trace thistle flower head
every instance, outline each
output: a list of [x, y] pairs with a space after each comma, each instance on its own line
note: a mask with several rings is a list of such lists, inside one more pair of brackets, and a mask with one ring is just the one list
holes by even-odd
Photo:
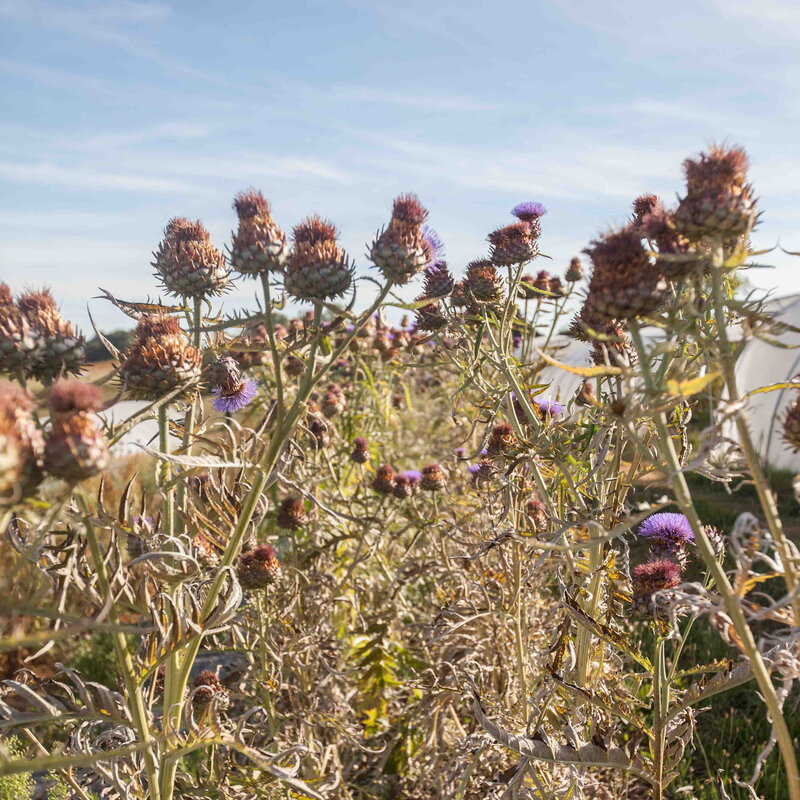
[[210, 241], [210, 235], [208, 231], [200, 220], [189, 220], [183, 217], [174, 217], [168, 221], [164, 231], [164, 240], [174, 244], [188, 242], [205, 242]]
[[338, 231], [335, 225], [329, 221], [323, 219], [317, 215], [313, 215], [308, 217], [295, 226], [293, 230], [293, 239], [295, 244], [312, 246], [325, 242], [335, 242], [338, 235]]
[[422, 205], [417, 195], [409, 193], [397, 197], [393, 203], [392, 218], [411, 225], [422, 225], [425, 221], [428, 215], [428, 211]]
[[634, 595], [638, 597], [651, 595], [655, 592], [660, 591], [678, 586], [681, 581], [681, 566], [672, 561], [662, 559], [640, 564], [633, 568], [631, 575]]
[[435, 491], [443, 489], [446, 483], [446, 475], [441, 465], [435, 463], [424, 466], [421, 472], [421, 480], [420, 484], [421, 488], [430, 491]]
[[547, 213], [546, 209], [543, 204], [535, 201], [528, 201], [517, 204], [511, 211], [512, 215], [523, 221], [529, 222], [539, 218]]
[[271, 210], [269, 202], [265, 199], [262, 193], [254, 189], [250, 189], [240, 192], [235, 195], [233, 202], [233, 207], [240, 219], [245, 219], [257, 216], [264, 216], [269, 215]]
[[663, 212], [663, 205], [659, 197], [653, 194], [643, 194], [636, 198], [632, 204], [633, 214], [633, 222], [636, 224], [641, 224], [643, 220], [648, 214]]
[[739, 194], [746, 184], [749, 160], [744, 149], [740, 147], [727, 147], [713, 144], [707, 153], [701, 153], [698, 159], [686, 159], [683, 164], [689, 194], [720, 193], [729, 192]]
[[640, 537], [652, 540], [663, 545], [681, 546], [694, 540], [694, 534], [690, 523], [686, 516], [680, 513], [670, 512], [662, 512], [653, 515], [642, 522], [638, 531]]
[[213, 390], [214, 398], [212, 402], [213, 408], [220, 413], [232, 413], [240, 410], [250, 404], [257, 394], [258, 385], [255, 380], [248, 378], [242, 380], [236, 390], [226, 394], [222, 388], [218, 387]]

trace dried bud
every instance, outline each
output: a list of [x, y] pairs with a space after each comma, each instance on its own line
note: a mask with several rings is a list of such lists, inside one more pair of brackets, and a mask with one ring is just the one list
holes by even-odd
[[663, 205], [660, 199], [656, 195], [650, 194], [643, 194], [635, 199], [633, 203], [633, 209], [632, 222], [636, 225], [641, 225], [644, 218], [650, 214], [663, 212]]
[[408, 283], [412, 277], [430, 265], [435, 256], [436, 247], [428, 232], [423, 230], [421, 226], [428, 214], [415, 195], [402, 195], [395, 200], [389, 225], [382, 231], [378, 233], [370, 248], [369, 257], [388, 281], [402, 285]]
[[303, 300], [320, 300], [331, 299], [342, 295], [350, 289], [354, 269], [345, 252], [336, 241], [337, 230], [332, 224], [313, 215], [295, 227], [293, 232], [294, 246], [285, 271], [285, 290], [294, 297]]
[[490, 436], [488, 440], [486, 449], [487, 455], [494, 456], [500, 455], [508, 452], [514, 444], [515, 438], [512, 426], [507, 423], [498, 423], [493, 428]]
[[636, 566], [632, 571], [633, 603], [634, 609], [642, 613], [656, 614], [657, 610], [653, 595], [657, 592], [663, 592], [681, 584], [681, 566], [669, 560], [655, 560]]
[[534, 258], [538, 253], [537, 239], [540, 234], [538, 219], [532, 222], [525, 222], [521, 221], [498, 229], [489, 234], [488, 239], [491, 245], [491, 260], [495, 265], [504, 266], [526, 262]]
[[41, 465], [44, 446], [44, 441], [33, 415], [33, 400], [27, 392], [16, 386], [4, 383], [0, 388], [0, 508], [6, 508], [32, 494], [42, 479]]
[[491, 262], [482, 259], [471, 262], [468, 266], [464, 284], [465, 295], [474, 303], [497, 305], [503, 300], [503, 282], [495, 267]]
[[297, 497], [291, 497], [283, 500], [276, 517], [276, 521], [279, 527], [295, 531], [304, 527], [308, 524], [309, 518], [304, 506], [302, 499]]
[[366, 463], [369, 459], [368, 441], [365, 437], [359, 436], [353, 441], [353, 450], [351, 454], [350, 459], [352, 462], [361, 464]]
[[390, 465], [384, 464], [377, 469], [376, 476], [372, 482], [371, 487], [376, 493], [383, 495], [388, 495], [392, 493], [395, 474], [394, 470]]
[[396, 475], [393, 482], [392, 492], [394, 496], [400, 499], [405, 499], [415, 494], [421, 483], [422, 477], [422, 473], [416, 470], [407, 470]]
[[795, 452], [800, 451], [800, 391], [795, 391], [796, 396], [794, 401], [788, 408], [783, 418], [783, 437], [788, 446]]
[[280, 572], [281, 567], [274, 549], [269, 545], [265, 545], [256, 549], [245, 552], [240, 555], [237, 567], [237, 574], [243, 587], [249, 590], [258, 590], [267, 588], [275, 582]]
[[119, 371], [120, 377], [130, 396], [135, 399], [154, 400], [185, 385], [184, 393], [192, 391], [199, 381], [201, 373], [201, 356], [198, 350], [188, 343], [175, 318], [162, 315], [142, 316], [137, 325], [132, 342], [123, 354]]
[[642, 245], [640, 232], [631, 225], [618, 231], [614, 231], [595, 241], [585, 252], [591, 257], [594, 267], [586, 303], [597, 316], [609, 319], [627, 319], [651, 313], [662, 304], [666, 296], [667, 285], [660, 270], [651, 263], [647, 252]]
[[288, 248], [285, 235], [271, 218], [269, 204], [260, 192], [253, 190], [237, 193], [233, 202], [239, 221], [238, 229], [233, 238], [231, 249], [231, 262], [234, 269], [240, 273], [248, 275], [257, 275], [272, 271], [282, 271], [288, 256]]
[[583, 279], [584, 273], [583, 265], [578, 257], [571, 258], [570, 264], [565, 274], [565, 280], [569, 283], [574, 283]]
[[431, 464], [424, 467], [421, 471], [421, 476], [420, 487], [425, 490], [432, 491], [439, 491], [445, 488], [446, 484], [446, 475], [442, 467], [438, 464]]
[[544, 504], [539, 499], [532, 499], [526, 503], [525, 511], [532, 523], [533, 532], [538, 535], [546, 532], [549, 527], [549, 522]]
[[213, 703], [217, 710], [223, 711], [229, 708], [231, 703], [229, 690], [222, 684], [216, 673], [209, 670], [202, 670], [194, 679], [195, 690], [192, 696], [194, 711], [201, 711]]
[[167, 292], [178, 297], [202, 297], [221, 294], [227, 289], [230, 281], [229, 270], [224, 256], [210, 241], [210, 236], [200, 221], [192, 222], [183, 218], [172, 218], [165, 229], [164, 236], [155, 253], [152, 266], [156, 269], [156, 276], [160, 278]]

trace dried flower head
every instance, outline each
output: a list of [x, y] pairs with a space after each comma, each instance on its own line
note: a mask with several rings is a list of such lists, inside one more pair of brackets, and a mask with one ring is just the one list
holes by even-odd
[[658, 196], [651, 194], [643, 194], [636, 198], [633, 203], [633, 209], [632, 222], [637, 225], [640, 225], [645, 217], [650, 214], [663, 212], [663, 204]]
[[393, 489], [395, 473], [394, 469], [389, 464], [384, 464], [377, 469], [375, 478], [372, 482], [371, 487], [376, 493], [383, 495], [391, 494]]
[[630, 225], [619, 230], [613, 231], [594, 241], [586, 251], [594, 266], [586, 302], [596, 316], [608, 319], [627, 319], [651, 313], [662, 304], [666, 296], [667, 284], [659, 268], [654, 265], [642, 244], [641, 235], [636, 227]]
[[388, 281], [401, 285], [409, 282], [412, 277], [435, 262], [435, 247], [431, 235], [432, 231], [421, 227], [428, 213], [415, 195], [402, 195], [394, 201], [392, 216], [387, 227], [377, 234], [370, 248], [369, 257]]
[[31, 324], [15, 303], [10, 287], [4, 283], [0, 283], [0, 372], [15, 376], [21, 374], [30, 375], [34, 365], [40, 358], [44, 343], [43, 337]]
[[418, 196], [412, 193], [408, 193], [397, 197], [393, 202], [392, 218], [410, 225], [422, 225], [427, 218], [428, 212], [421, 203]]
[[281, 566], [273, 547], [269, 545], [264, 545], [241, 554], [237, 565], [237, 574], [242, 585], [245, 589], [254, 590], [264, 589], [273, 584], [280, 573]]
[[229, 690], [223, 685], [216, 673], [210, 670], [203, 670], [197, 674], [193, 681], [195, 689], [192, 696], [192, 703], [195, 711], [202, 711], [213, 703], [218, 712], [229, 709], [231, 703]]
[[312, 216], [303, 221], [295, 227], [293, 232], [294, 246], [286, 267], [284, 285], [289, 294], [300, 300], [321, 300], [330, 299], [343, 295], [351, 288], [354, 269], [345, 252], [336, 242], [337, 230], [332, 224], [316, 216]]
[[565, 273], [565, 280], [569, 283], [574, 283], [583, 279], [584, 273], [583, 265], [578, 257], [573, 257], [567, 270]]
[[407, 498], [415, 494], [421, 483], [422, 479], [422, 473], [417, 470], [407, 470], [395, 475], [393, 483], [392, 492], [394, 496], [400, 499]]
[[90, 412], [99, 410], [102, 406], [101, 394], [99, 388], [92, 384], [84, 382], [76, 378], [61, 379], [53, 384], [48, 393], [47, 399], [50, 410], [55, 413]]
[[503, 266], [527, 262], [538, 254], [538, 247], [537, 240], [540, 232], [538, 228], [538, 219], [531, 222], [521, 221], [498, 229], [490, 233], [487, 238], [491, 245], [491, 260], [495, 265]]
[[362, 436], [357, 436], [353, 443], [353, 450], [349, 459], [353, 462], [362, 464], [368, 462], [369, 458], [369, 447], [368, 440]]
[[421, 471], [421, 475], [420, 488], [429, 491], [439, 491], [445, 488], [446, 484], [446, 475], [441, 465], [435, 463], [425, 466]]
[[33, 399], [26, 391], [12, 384], [0, 384], [0, 508], [8, 507], [29, 496], [35, 491], [42, 478], [41, 466], [44, 447], [44, 440], [33, 414]]
[[298, 497], [289, 497], [282, 501], [276, 517], [276, 521], [279, 527], [295, 531], [301, 529], [307, 525], [309, 518], [304, 506], [302, 499]]
[[648, 562], [634, 567], [631, 574], [634, 598], [648, 597], [656, 592], [676, 587], [681, 583], [681, 566], [671, 561], [662, 559]]
[[153, 266], [167, 292], [178, 297], [202, 297], [220, 294], [227, 290], [230, 280], [230, 273], [224, 255], [211, 243], [209, 234], [200, 221], [190, 221], [184, 218], [173, 218], [166, 226], [163, 238], [154, 254]]
[[258, 275], [270, 271], [282, 271], [288, 256], [286, 236], [273, 220], [269, 203], [260, 192], [251, 189], [235, 195], [233, 202], [239, 221], [237, 230], [233, 237], [231, 249], [231, 263], [234, 269], [245, 275]]

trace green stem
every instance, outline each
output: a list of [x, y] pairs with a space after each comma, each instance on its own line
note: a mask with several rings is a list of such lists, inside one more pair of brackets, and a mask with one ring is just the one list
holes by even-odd
[[265, 315], [268, 339], [272, 356], [276, 395], [276, 424], [280, 426], [284, 413], [284, 407], [283, 384], [280, 355], [277, 348], [271, 293], [271, 288], [269, 282], [269, 273], [262, 273], [261, 277], [265, 303]]
[[[800, 777], [791, 736], [767, 668], [745, 617], [739, 600], [725, 572], [716, 557], [715, 552], [693, 503], [689, 488], [684, 476], [664, 412], [660, 411], [654, 414], [653, 418], [658, 434], [657, 440], [678, 505], [693, 529], [696, 547], [714, 579], [718, 590], [722, 596], [729, 616], [739, 637], [743, 649], [750, 661], [753, 672], [768, 710], [787, 774], [790, 800], [800, 800]], [[640, 367], [648, 394], [654, 398], [657, 393], [649, 363], [649, 355], [645, 349], [639, 328], [632, 320], [630, 326], [631, 337], [637, 351]]]
[[[162, 530], [166, 536], [174, 536], [174, 497], [172, 489], [165, 488], [170, 476], [170, 468], [168, 462], [162, 460], [159, 464], [159, 484], [164, 494], [164, 504], [162, 518]], [[159, 449], [164, 455], [169, 454], [169, 427], [168, 406], [165, 404], [158, 409], [159, 435]]]
[[653, 794], [654, 800], [662, 800], [664, 792], [666, 733], [669, 703], [669, 684], [666, 674], [665, 641], [661, 636], [657, 636], [655, 651], [653, 681], [653, 702], [654, 708], [652, 753], [654, 770]]

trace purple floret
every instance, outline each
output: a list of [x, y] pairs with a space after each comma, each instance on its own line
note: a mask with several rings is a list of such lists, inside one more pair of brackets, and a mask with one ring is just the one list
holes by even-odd
[[239, 411], [250, 403], [256, 397], [258, 385], [254, 379], [247, 379], [242, 381], [235, 392], [223, 394], [223, 389], [219, 387], [213, 390], [214, 398], [212, 405], [215, 410], [219, 412], [228, 413]]
[[468, 466], [468, 470], [472, 475], [476, 475], [480, 472], [481, 468], [481, 465], [479, 464], [471, 464]]
[[400, 473], [397, 477], [401, 477], [413, 483], [419, 483], [422, 479], [422, 475], [421, 471], [415, 470], [407, 470]]
[[540, 217], [547, 213], [543, 204], [533, 201], [528, 201], [517, 204], [512, 210], [512, 214], [521, 220], [526, 221], [531, 221]]
[[688, 519], [684, 514], [669, 512], [661, 512], [653, 515], [641, 523], [637, 534], [643, 538], [654, 540], [667, 545], [676, 545], [688, 543], [694, 540], [694, 534]]
[[440, 237], [434, 229], [426, 225], [422, 230], [423, 240], [429, 255], [429, 266], [444, 259], [445, 253], [444, 245]]
[[557, 401], [549, 399], [535, 401], [539, 410], [543, 415], [547, 415], [551, 417], [557, 417], [564, 413], [565, 407], [563, 404]]

